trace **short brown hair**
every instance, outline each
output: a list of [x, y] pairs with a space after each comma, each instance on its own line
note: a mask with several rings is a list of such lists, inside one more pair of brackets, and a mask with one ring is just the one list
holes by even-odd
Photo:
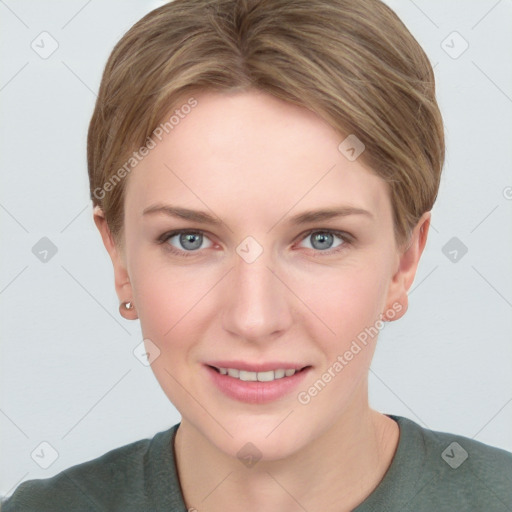
[[316, 112], [342, 136], [353, 134], [366, 145], [361, 160], [389, 184], [394, 217], [395, 237], [398, 244], [405, 242], [422, 214], [431, 209], [437, 196], [445, 154], [443, 120], [436, 101], [433, 69], [424, 51], [395, 13], [379, 0], [174, 0], [150, 12], [130, 28], [114, 48], [106, 64], [88, 133], [87, 152], [91, 200], [102, 208], [114, 239], [119, 243], [123, 230], [125, 175], [131, 169], [123, 165], [134, 150], [145, 145], [159, 124], [180, 99], [200, 90], [226, 91], [256, 89]]

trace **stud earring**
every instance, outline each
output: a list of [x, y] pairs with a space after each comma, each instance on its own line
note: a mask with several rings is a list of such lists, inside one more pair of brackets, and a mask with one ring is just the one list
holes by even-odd
[[119, 306], [119, 311], [120, 315], [127, 319], [133, 320], [132, 319], [137, 319], [137, 316], [135, 312], [135, 307], [132, 301], [125, 301], [127, 302], [122, 302]]

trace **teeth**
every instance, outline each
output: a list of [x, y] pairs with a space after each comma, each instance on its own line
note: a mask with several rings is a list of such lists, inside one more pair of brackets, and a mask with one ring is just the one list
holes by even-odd
[[280, 369], [274, 371], [275, 377], [277, 379], [281, 378], [285, 376], [286, 370]]
[[289, 377], [295, 374], [299, 370], [291, 369], [278, 369], [274, 371], [257, 372], [247, 371], [230, 368], [218, 368], [218, 369], [222, 375], [228, 375], [232, 377], [237, 378], [243, 381], [253, 381], [268, 382], [279, 379], [285, 377]]

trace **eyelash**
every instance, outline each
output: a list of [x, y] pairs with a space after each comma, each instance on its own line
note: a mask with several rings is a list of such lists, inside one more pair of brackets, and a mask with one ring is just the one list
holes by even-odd
[[[346, 249], [347, 245], [351, 245], [355, 239], [352, 236], [345, 232], [326, 229], [313, 229], [302, 235], [299, 241], [303, 240], [314, 233], [323, 233], [335, 235], [343, 241], [339, 246], [333, 249], [323, 251], [312, 249], [314, 252], [312, 257], [327, 256], [339, 253]], [[196, 234], [200, 234], [209, 238], [207, 233], [201, 230], [187, 229], [189, 230], [176, 230], [165, 233], [157, 239], [157, 243], [164, 245], [165, 244], [165, 250], [175, 255], [182, 257], [189, 257], [197, 255], [200, 251], [199, 250], [191, 251], [182, 251], [177, 249], [169, 244], [166, 244], [168, 240], [176, 235], [189, 233]]]

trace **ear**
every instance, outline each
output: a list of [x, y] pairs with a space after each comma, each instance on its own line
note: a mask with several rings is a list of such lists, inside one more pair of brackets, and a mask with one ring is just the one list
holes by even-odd
[[428, 231], [430, 226], [431, 212], [425, 212], [422, 216], [413, 230], [408, 243], [398, 251], [398, 265], [389, 287], [385, 311], [382, 313], [384, 321], [392, 321], [401, 318], [407, 310], [408, 306], [408, 291], [414, 280], [419, 261], [427, 240]]
[[103, 210], [99, 206], [95, 206], [93, 212], [94, 222], [100, 233], [105, 247], [111, 259], [114, 269], [115, 289], [120, 302], [120, 312], [123, 317], [127, 319], [137, 319], [136, 308], [128, 310], [121, 305], [126, 302], [131, 302], [133, 305], [133, 293], [129, 276], [126, 267], [125, 257], [123, 252], [123, 248], [116, 244], [108, 226]]

